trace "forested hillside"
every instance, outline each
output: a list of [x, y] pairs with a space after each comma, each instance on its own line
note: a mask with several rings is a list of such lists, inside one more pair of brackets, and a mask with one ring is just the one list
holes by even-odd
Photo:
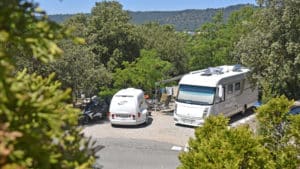
[[[139, 12], [129, 11], [129, 15], [131, 18], [131, 22], [135, 24], [142, 24], [150, 22], [157, 22], [160, 24], [169, 24], [174, 25], [176, 30], [179, 31], [193, 31], [198, 28], [203, 24], [212, 20], [212, 18], [216, 13], [217, 12], [221, 10], [223, 14], [226, 21], [230, 14], [230, 13], [248, 5], [233, 5], [235, 6], [230, 6], [225, 8], [211, 9], [213, 8], [201, 10], [199, 9], [191, 9], [180, 11], [159, 11]], [[57, 15], [50, 15], [49, 18], [59, 23], [60, 23], [74, 15], [68, 14], [59, 14]]]
[[174, 25], [176, 30], [181, 31], [187, 30], [188, 31], [193, 31], [198, 28], [203, 24], [211, 21], [213, 16], [219, 11], [222, 11], [225, 19], [226, 20], [232, 12], [237, 10], [247, 5], [236, 5], [234, 6], [230, 6], [225, 8], [213, 9], [206, 9], [202, 10], [196, 9], [192, 9], [180, 11], [173, 11], [165, 12], [167, 11], [137, 12], [130, 12], [130, 16], [132, 17], [132, 22], [138, 24], [142, 24], [151, 21], [155, 21], [161, 24], [169, 24]]

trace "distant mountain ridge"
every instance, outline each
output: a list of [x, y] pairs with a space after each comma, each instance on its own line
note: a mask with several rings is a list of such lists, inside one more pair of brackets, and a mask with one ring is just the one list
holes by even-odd
[[[136, 12], [132, 11], [128, 11], [131, 18], [131, 22], [135, 24], [143, 24], [149, 22], [157, 22], [161, 24], [169, 24], [174, 25], [177, 31], [194, 31], [199, 28], [203, 23], [210, 22], [212, 18], [218, 11], [223, 10], [224, 18], [226, 19], [229, 17], [230, 13], [243, 7], [248, 6], [255, 6], [250, 4], [238, 4], [240, 5], [229, 6], [225, 8], [219, 8], [197, 9], [191, 9], [179, 11], [148, 11], [142, 12], [138, 11]], [[60, 23], [64, 21], [69, 18], [76, 14], [59, 14], [55, 15], [49, 15], [49, 18], [54, 21]]]

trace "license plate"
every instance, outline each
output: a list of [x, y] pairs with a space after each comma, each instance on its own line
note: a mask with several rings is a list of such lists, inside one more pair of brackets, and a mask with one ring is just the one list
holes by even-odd
[[129, 118], [130, 116], [131, 115], [124, 114], [121, 114], [117, 115], [117, 117], [122, 118]]
[[186, 123], [192, 124], [194, 121], [195, 120], [183, 119], [183, 122]]

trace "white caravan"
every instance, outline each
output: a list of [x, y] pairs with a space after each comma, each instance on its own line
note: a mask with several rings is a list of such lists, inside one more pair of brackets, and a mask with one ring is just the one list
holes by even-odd
[[247, 68], [237, 65], [231, 66], [225, 65], [223, 66], [215, 67], [197, 71], [190, 72], [182, 77], [179, 83], [174, 114], [174, 119], [175, 123], [194, 126], [199, 126], [203, 124], [206, 117], [213, 115], [222, 114], [227, 117], [229, 117], [242, 111], [246, 110], [254, 105], [258, 98], [258, 89], [252, 87], [246, 78], [247, 74], [250, 70]]
[[144, 123], [148, 123], [149, 118], [148, 115], [147, 105], [144, 98], [144, 92], [140, 89], [130, 88], [126, 88], [128, 89], [122, 89], [116, 93], [113, 97], [111, 101], [109, 110], [110, 114], [109, 118], [112, 125], [138, 125]]

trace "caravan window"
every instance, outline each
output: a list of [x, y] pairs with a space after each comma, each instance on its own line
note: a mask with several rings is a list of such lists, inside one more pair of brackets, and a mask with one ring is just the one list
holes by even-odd
[[238, 83], [235, 83], [235, 91], [239, 91], [240, 89], [240, 82], [236, 82]]
[[227, 92], [228, 94], [232, 94], [233, 92], [233, 84], [229, 84], [227, 87]]

